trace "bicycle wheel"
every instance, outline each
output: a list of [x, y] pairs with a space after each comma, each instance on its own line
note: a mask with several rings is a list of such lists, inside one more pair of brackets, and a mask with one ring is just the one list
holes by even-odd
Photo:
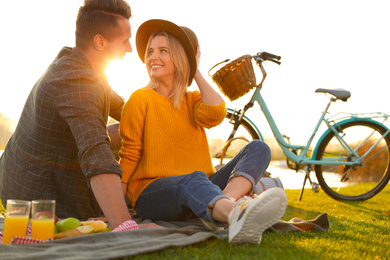
[[[315, 170], [318, 181], [322, 188], [328, 195], [337, 200], [343, 200], [356, 201], [369, 199], [381, 191], [387, 184], [390, 178], [389, 166], [390, 154], [390, 134], [380, 140], [387, 130], [379, 124], [373, 122], [361, 120], [350, 122], [340, 125], [337, 129], [340, 134], [349, 146], [354, 149], [359, 156], [363, 156], [373, 145], [379, 141], [378, 145], [365, 157], [362, 164], [354, 166], [338, 165], [316, 165]], [[317, 151], [316, 160], [325, 160], [337, 157], [343, 157], [345, 161], [352, 161], [356, 160], [355, 156], [348, 154], [336, 138], [334, 132], [329, 132], [321, 142]]]
[[[206, 129], [206, 134], [208, 138], [209, 146], [213, 161], [215, 165], [221, 163], [219, 155], [229, 138], [229, 136], [233, 128], [234, 123], [236, 119], [234, 114], [232, 112], [228, 111], [226, 116], [222, 123], [219, 125], [210, 129]], [[262, 140], [260, 135], [250, 120], [244, 117], [235, 134], [230, 138], [237, 137], [242, 137], [243, 139], [238, 138], [232, 141], [226, 151], [222, 160], [227, 159], [222, 163], [225, 163], [236, 155], [249, 141], [256, 139]], [[248, 141], [242, 140], [244, 139]]]

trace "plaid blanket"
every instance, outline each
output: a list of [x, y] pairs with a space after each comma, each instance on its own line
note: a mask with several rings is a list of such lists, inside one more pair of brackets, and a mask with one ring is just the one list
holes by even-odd
[[[48, 241], [37, 241], [40, 243], [26, 244], [24, 240], [23, 244], [0, 245], [0, 259], [81, 259], [108, 259], [154, 252], [158, 251], [171, 247], [180, 247], [192, 245], [208, 239], [228, 239], [228, 230], [214, 231], [207, 230], [199, 219], [192, 219], [184, 222], [173, 222], [157, 221], [156, 224], [166, 227], [166, 229], [139, 229], [117, 232], [108, 232]], [[324, 213], [312, 220], [303, 220], [295, 218], [287, 222], [281, 220], [266, 232], [302, 232], [307, 231], [326, 232], [329, 228], [329, 221], [327, 213]], [[4, 219], [0, 219], [0, 230], [3, 231]], [[150, 223], [150, 221], [137, 219], [137, 223]]]

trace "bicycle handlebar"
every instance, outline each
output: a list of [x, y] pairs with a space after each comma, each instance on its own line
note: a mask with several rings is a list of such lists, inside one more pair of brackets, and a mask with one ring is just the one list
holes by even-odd
[[[260, 67], [264, 76], [266, 73], [263, 67], [262, 62], [267, 61], [267, 60], [275, 63], [279, 65], [282, 63], [279, 61], [281, 58], [281, 56], [276, 55], [266, 52], [260, 52], [256, 54], [258, 55], [253, 55], [252, 58], [253, 58], [257, 61], [256, 62]], [[231, 59], [227, 59], [223, 61], [218, 63], [211, 68], [208, 72], [208, 74], [211, 78], [213, 76], [211, 75], [210, 74], [211, 70], [215, 68], [217, 66], [221, 64], [229, 61]], [[264, 81], [264, 78], [263, 79]]]
[[282, 63], [279, 61], [281, 58], [281, 56], [276, 55], [266, 52], [260, 52], [252, 57], [258, 62], [262, 62], [267, 60], [275, 63], [279, 65]]

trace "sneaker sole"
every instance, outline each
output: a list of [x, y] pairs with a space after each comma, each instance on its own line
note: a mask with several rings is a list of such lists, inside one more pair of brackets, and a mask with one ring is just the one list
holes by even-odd
[[[286, 194], [284, 190], [280, 188], [272, 188], [266, 191], [260, 195], [262, 199], [252, 207], [248, 213], [244, 215], [241, 223], [241, 227], [236, 227], [235, 230], [237, 230], [235, 234], [231, 234], [229, 229], [229, 243], [244, 243], [259, 244], [262, 239], [262, 233], [267, 229], [272, 226], [280, 220], [284, 216], [287, 205], [287, 198]], [[276, 208], [275, 204], [279, 204]]]

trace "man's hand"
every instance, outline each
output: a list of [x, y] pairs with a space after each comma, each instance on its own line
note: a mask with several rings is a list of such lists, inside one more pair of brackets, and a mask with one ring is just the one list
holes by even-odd
[[101, 174], [91, 177], [90, 182], [93, 192], [105, 216], [113, 229], [128, 220], [132, 220], [131, 216], [128, 210], [122, 191], [122, 186], [120, 177], [116, 174]]
[[[146, 223], [144, 224], [138, 224], [138, 228], [140, 229], [157, 228], [165, 228], [165, 227], [158, 225], [154, 223]], [[100, 220], [105, 222], [109, 222], [108, 221], [106, 217], [99, 217], [97, 218], [89, 218], [88, 220], [96, 221]]]
[[105, 217], [94, 217], [92, 218], [88, 218], [88, 221], [99, 221], [108, 222], [107, 218]]
[[165, 227], [158, 225], [154, 223], [146, 223], [144, 224], [138, 224], [138, 228], [141, 229], [156, 228], [165, 228]]

